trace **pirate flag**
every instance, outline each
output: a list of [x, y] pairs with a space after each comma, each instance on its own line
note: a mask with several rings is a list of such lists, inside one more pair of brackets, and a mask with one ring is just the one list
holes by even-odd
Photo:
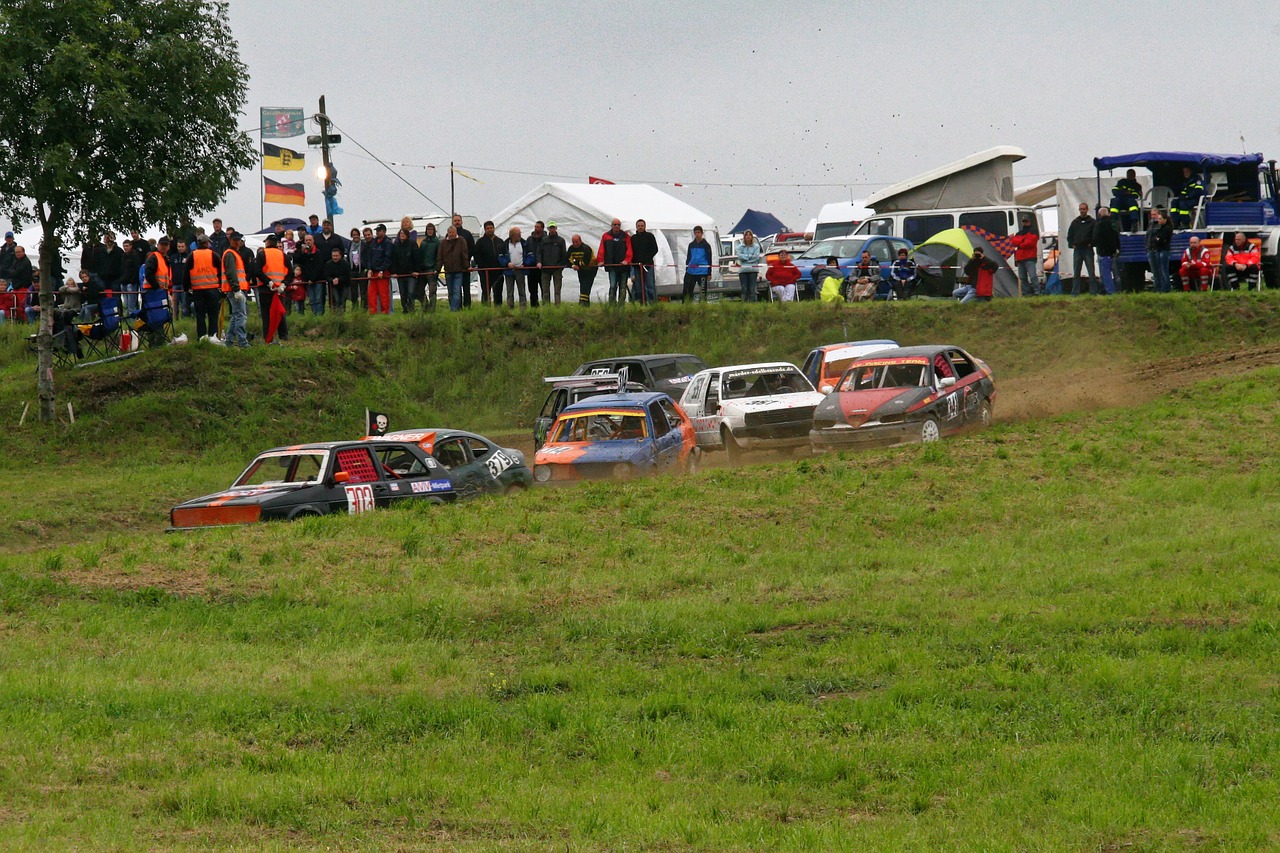
[[367, 436], [383, 436], [388, 432], [389, 417], [386, 413], [374, 412], [366, 409]]

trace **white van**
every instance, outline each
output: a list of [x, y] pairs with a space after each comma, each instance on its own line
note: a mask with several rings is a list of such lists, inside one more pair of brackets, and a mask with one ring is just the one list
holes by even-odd
[[847, 202], [836, 202], [823, 205], [812, 231], [814, 244], [826, 238], [849, 236], [867, 218], [874, 215], [875, 211], [865, 206], [865, 202], [856, 200]]
[[953, 208], [949, 209], [907, 210], [880, 215], [873, 214], [858, 227], [856, 234], [902, 237], [917, 245], [945, 230], [957, 227], [974, 227], [983, 229], [998, 238], [1017, 234], [1022, 216], [1030, 219], [1034, 232], [1040, 233], [1039, 217], [1034, 206], [1003, 205], [995, 206]]

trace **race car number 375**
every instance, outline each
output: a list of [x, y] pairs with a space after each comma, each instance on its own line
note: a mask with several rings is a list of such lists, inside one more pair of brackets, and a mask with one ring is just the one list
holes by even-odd
[[375, 503], [372, 485], [366, 484], [344, 486], [349, 514], [356, 514], [374, 509]]

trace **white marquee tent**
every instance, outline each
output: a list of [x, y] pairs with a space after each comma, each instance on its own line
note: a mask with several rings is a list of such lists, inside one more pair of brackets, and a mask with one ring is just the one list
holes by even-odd
[[[547, 183], [536, 188], [493, 217], [498, 235], [505, 238], [511, 226], [518, 226], [526, 237], [531, 232], [535, 221], [556, 222], [559, 234], [569, 243], [573, 234], [579, 234], [594, 252], [598, 250], [602, 234], [609, 229], [613, 218], [618, 218], [627, 232], [634, 233], [636, 219], [645, 219], [647, 230], [654, 233], [659, 247], [656, 280], [659, 287], [676, 285], [683, 281], [687, 245], [693, 240], [692, 227], [701, 225], [718, 264], [719, 242], [714, 221], [696, 208], [652, 186], [639, 184], [621, 185]], [[597, 276], [592, 291], [592, 301], [607, 301], [608, 278], [602, 270]], [[566, 270], [564, 292], [571, 295], [577, 286], [576, 273]]]

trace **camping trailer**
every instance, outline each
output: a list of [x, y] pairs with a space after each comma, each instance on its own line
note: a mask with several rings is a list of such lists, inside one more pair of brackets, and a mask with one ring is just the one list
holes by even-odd
[[1019, 205], [1015, 198], [1011, 165], [1026, 157], [1021, 149], [1010, 146], [1000, 146], [983, 151], [885, 188], [868, 197], [865, 204], [875, 211], [857, 229], [856, 234], [900, 236], [918, 245], [949, 228], [979, 228], [998, 239], [1017, 232], [1021, 215], [1028, 216], [1039, 234], [1039, 220], [1033, 205]]

